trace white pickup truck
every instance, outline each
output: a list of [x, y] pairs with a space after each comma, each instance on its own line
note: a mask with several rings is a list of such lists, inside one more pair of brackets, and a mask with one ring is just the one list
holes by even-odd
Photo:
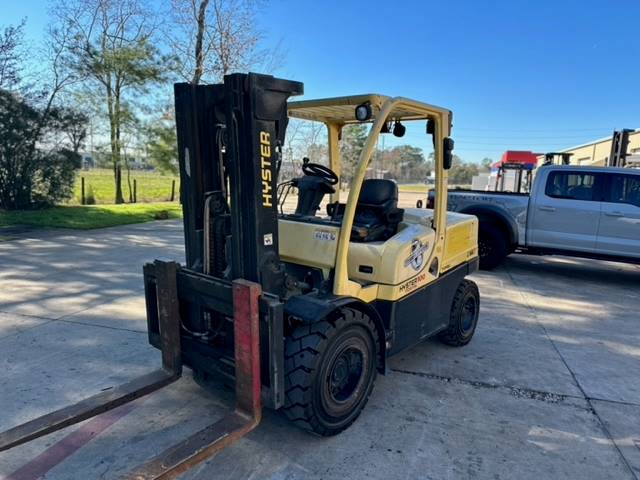
[[[539, 167], [529, 194], [457, 190], [448, 191], [448, 210], [457, 212], [476, 215], [480, 221], [479, 233], [480, 267], [486, 269], [495, 268], [509, 253], [520, 252], [543, 254], [559, 254], [640, 263], [640, 170], [608, 167], [550, 166]], [[432, 197], [427, 201], [427, 207], [432, 202]]]

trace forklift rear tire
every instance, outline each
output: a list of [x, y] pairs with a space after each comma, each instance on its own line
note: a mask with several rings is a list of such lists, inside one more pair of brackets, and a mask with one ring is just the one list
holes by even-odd
[[286, 397], [283, 409], [288, 418], [301, 428], [323, 436], [335, 435], [346, 429], [355, 421], [366, 404], [375, 382], [379, 347], [374, 324], [366, 314], [351, 308], [341, 308], [338, 316], [312, 324], [298, 326], [286, 340], [285, 351], [285, 379]]
[[477, 285], [471, 280], [464, 279], [459, 285], [454, 296], [451, 309], [449, 327], [439, 334], [439, 339], [444, 343], [451, 346], [463, 346], [469, 343], [473, 336], [477, 325], [479, 313], [480, 301], [479, 293]]
[[507, 239], [502, 230], [493, 224], [489, 223], [480, 224], [478, 241], [479, 259], [479, 268], [485, 270], [492, 270], [500, 264], [508, 254], [508, 246]]

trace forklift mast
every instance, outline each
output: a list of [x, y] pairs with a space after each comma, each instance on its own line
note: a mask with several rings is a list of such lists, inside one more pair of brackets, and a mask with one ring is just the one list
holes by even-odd
[[607, 161], [607, 166], [618, 167], [626, 167], [626, 162], [627, 152], [629, 141], [629, 133], [633, 133], [635, 129], [623, 129], [620, 131], [614, 131], [612, 137], [612, 144], [610, 154]]
[[302, 83], [252, 73], [227, 75], [221, 85], [196, 85], [181, 83], [175, 85], [175, 106], [184, 225], [186, 264], [191, 270], [227, 279], [243, 278], [261, 284], [263, 291], [277, 295], [281, 293], [284, 281], [284, 272], [279, 260], [276, 190], [277, 179], [281, 158], [281, 149], [288, 121], [286, 105], [288, 97], [304, 93]]
[[570, 165], [570, 157], [574, 154], [567, 152], [549, 152], [544, 155], [545, 158], [544, 165]]

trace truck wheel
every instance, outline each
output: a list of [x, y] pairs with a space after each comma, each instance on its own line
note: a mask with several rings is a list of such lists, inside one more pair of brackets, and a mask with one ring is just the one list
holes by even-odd
[[498, 266], [507, 255], [507, 240], [503, 232], [497, 226], [490, 224], [481, 224], [479, 230], [478, 246], [479, 252], [479, 265], [481, 269], [490, 270]]
[[377, 356], [379, 349], [374, 325], [368, 316], [355, 309], [343, 308], [337, 318], [297, 327], [291, 336], [285, 339], [285, 385], [286, 393], [284, 411], [288, 418], [303, 429], [325, 436], [339, 434], [354, 422], [366, 404], [373, 387], [376, 375]]
[[464, 279], [459, 285], [454, 296], [450, 314], [449, 327], [439, 334], [439, 339], [444, 343], [453, 346], [463, 346], [470, 342], [474, 334], [477, 324], [479, 313], [480, 299], [477, 285], [472, 281]]

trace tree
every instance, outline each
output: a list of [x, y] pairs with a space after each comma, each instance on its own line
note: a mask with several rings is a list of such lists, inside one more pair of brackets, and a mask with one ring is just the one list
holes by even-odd
[[23, 19], [19, 25], [15, 26], [10, 25], [6, 26], [0, 34], [0, 89], [11, 89], [18, 85], [20, 81], [21, 64], [20, 59], [21, 54], [20, 49], [23, 41], [24, 33], [24, 28], [26, 24], [26, 19]]
[[425, 160], [422, 149], [409, 145], [402, 145], [387, 149], [378, 152], [378, 163], [379, 167], [386, 171], [391, 177], [400, 182], [418, 182], [425, 181], [432, 166], [432, 162]]
[[494, 162], [493, 159], [489, 158], [490, 157], [486, 157], [482, 159], [481, 164], [482, 169], [487, 172], [491, 170], [491, 166]]
[[148, 127], [146, 132], [147, 136], [147, 143], [146, 143], [149, 159], [160, 171], [167, 173], [178, 174], [178, 166], [177, 161], [178, 157], [177, 140], [174, 112], [168, 109], [163, 116]]
[[0, 208], [9, 209], [24, 209], [51, 205], [72, 196], [75, 170], [78, 159], [78, 155], [66, 148], [38, 149], [36, 145], [45, 143], [45, 137], [49, 135], [60, 135], [60, 124], [56, 119], [57, 111], [31, 105], [17, 93], [0, 89]]
[[354, 124], [343, 127], [342, 132], [342, 137], [340, 145], [342, 162], [342, 174], [341, 178], [343, 182], [350, 182], [354, 175], [362, 151], [368, 135], [368, 126], [364, 124]]
[[308, 157], [311, 162], [328, 165], [329, 161], [327, 143], [327, 130], [324, 124], [317, 122], [292, 118], [288, 124], [283, 149], [283, 162], [280, 171], [280, 181], [302, 176], [301, 168], [304, 157]]
[[109, 140], [111, 161], [114, 173], [115, 191], [115, 203], [123, 203], [121, 168], [123, 163], [122, 148], [122, 133], [124, 125], [135, 115], [135, 97], [146, 93], [149, 85], [163, 79], [167, 59], [161, 56], [156, 46], [154, 37], [157, 27], [149, 16], [150, 6], [145, 4], [143, 0], [59, 0], [54, 11], [60, 24], [59, 31], [65, 31], [72, 40], [66, 51], [69, 55], [69, 64], [96, 96], [105, 99], [106, 118], [109, 126]]
[[478, 165], [474, 163], [465, 163], [456, 154], [454, 156], [451, 169], [449, 171], [449, 183], [459, 185], [467, 185], [471, 184], [473, 176], [478, 175], [479, 171]]
[[[58, 123], [58, 130], [64, 133], [71, 150], [74, 154], [78, 155], [83, 146], [87, 136], [87, 125], [89, 121], [87, 115], [81, 112], [65, 107], [66, 108], [61, 108], [56, 111], [56, 120]], [[78, 168], [82, 167], [78, 164]]]
[[24, 19], [18, 27], [6, 26], [0, 36], [0, 207], [8, 209], [22, 209], [50, 205], [71, 195], [74, 178], [74, 169], [80, 159], [77, 153], [58, 142], [68, 129], [66, 115], [76, 116], [75, 112], [55, 108], [56, 96], [75, 79], [61, 64], [67, 37], [51, 33], [51, 37], [44, 61], [38, 62], [45, 67], [37, 69], [39, 82], [31, 84], [24, 84], [21, 74], [30, 59], [23, 45], [23, 32], [25, 25]]
[[168, 26], [167, 33], [175, 60], [174, 65], [177, 74], [186, 81], [196, 84], [203, 82], [210, 83], [221, 80], [223, 76], [235, 70], [249, 70], [257, 67], [270, 72], [280, 61], [280, 53], [278, 48], [269, 50], [258, 48], [264, 36], [256, 27], [256, 16], [261, 0], [172, 0], [172, 7], [171, 11], [172, 21]]

